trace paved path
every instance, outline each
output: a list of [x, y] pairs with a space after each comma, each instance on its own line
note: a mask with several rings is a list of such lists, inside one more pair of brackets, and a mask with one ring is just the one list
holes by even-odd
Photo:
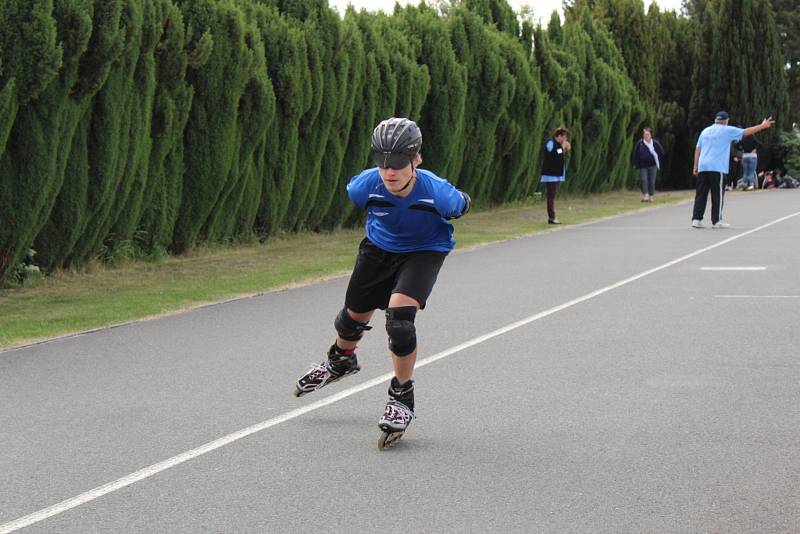
[[422, 367], [416, 372], [418, 419], [395, 449], [379, 453], [376, 442], [390, 364], [380, 321], [361, 347], [362, 373], [300, 400], [291, 396], [293, 380], [330, 345], [333, 318], [342, 303], [346, 278], [210, 307], [178, 315], [0, 353], [0, 533], [22, 526], [29, 532], [371, 532], [796, 532], [800, 521], [800, 268], [800, 192], [777, 191], [729, 196], [725, 212], [733, 227], [727, 230], [689, 229], [691, 207], [685, 203], [453, 254], [445, 264], [427, 310], [417, 315]]

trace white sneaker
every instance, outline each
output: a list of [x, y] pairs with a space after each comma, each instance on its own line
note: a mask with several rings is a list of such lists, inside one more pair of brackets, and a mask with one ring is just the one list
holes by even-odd
[[692, 220], [692, 227], [695, 228], [704, 228], [704, 226], [701, 220], [700, 220], [694, 219], [696, 220]]
[[711, 228], [717, 228], [715, 229], [724, 228], [728, 228], [731, 226], [730, 224], [723, 221], [719, 221], [711, 226], [713, 227]]

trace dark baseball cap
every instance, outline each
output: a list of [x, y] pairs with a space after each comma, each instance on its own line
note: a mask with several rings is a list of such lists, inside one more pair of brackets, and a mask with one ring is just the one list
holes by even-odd
[[716, 115], [715, 119], [718, 120], [728, 120], [729, 118], [729, 114], [725, 111], [719, 111]]

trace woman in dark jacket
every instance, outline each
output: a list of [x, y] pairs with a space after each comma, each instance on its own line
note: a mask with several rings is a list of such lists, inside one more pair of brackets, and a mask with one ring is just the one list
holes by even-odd
[[552, 138], [545, 143], [543, 154], [543, 159], [541, 175], [541, 182], [545, 185], [546, 190], [548, 221], [549, 224], [562, 224], [556, 217], [554, 203], [558, 184], [565, 181], [565, 153], [571, 151], [571, 145], [567, 139], [569, 132], [567, 128], [562, 125], [555, 132]]
[[652, 128], [644, 128], [643, 133], [643, 138], [638, 141], [635, 145], [632, 158], [632, 162], [635, 168], [639, 169], [642, 183], [642, 202], [652, 202], [655, 192], [655, 184], [657, 172], [660, 167], [660, 163], [664, 156], [663, 148], [657, 140], [652, 138]]

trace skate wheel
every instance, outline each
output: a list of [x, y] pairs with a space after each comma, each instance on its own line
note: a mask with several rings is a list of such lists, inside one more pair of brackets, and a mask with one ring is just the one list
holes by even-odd
[[403, 436], [403, 432], [387, 432], [383, 431], [378, 441], [378, 446], [379, 450], [383, 450], [390, 447]]

